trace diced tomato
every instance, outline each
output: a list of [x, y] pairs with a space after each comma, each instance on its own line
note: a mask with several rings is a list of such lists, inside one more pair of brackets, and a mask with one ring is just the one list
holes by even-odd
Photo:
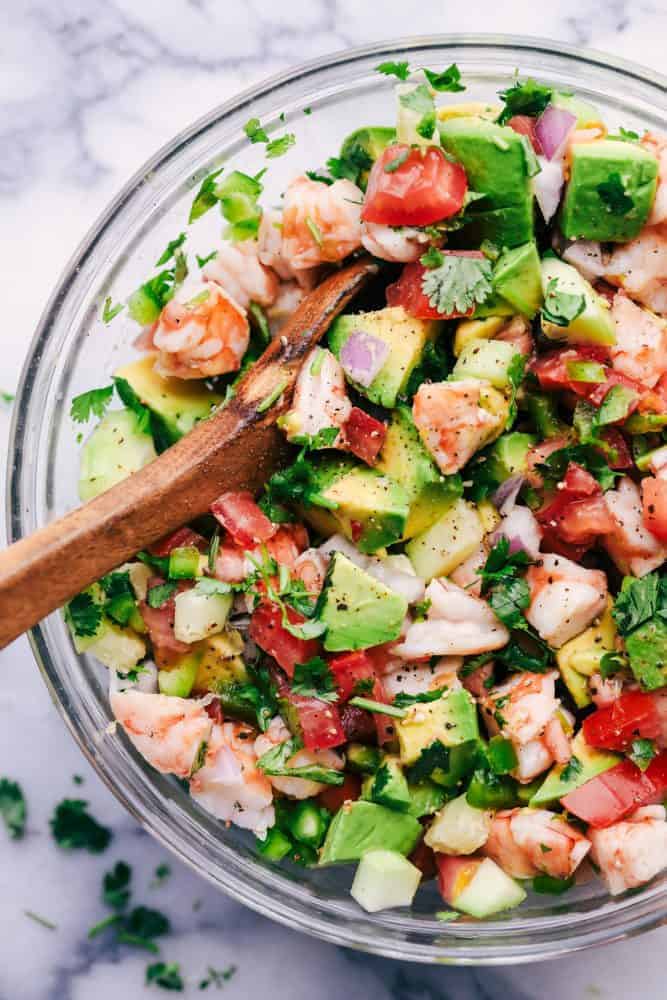
[[424, 878], [429, 879], [433, 878], [437, 872], [436, 856], [433, 850], [426, 844], [422, 838], [409, 856], [409, 860], [421, 871]]
[[615, 470], [622, 470], [631, 468], [634, 464], [629, 446], [625, 438], [619, 429], [615, 427], [606, 427], [600, 435], [605, 442], [613, 450], [614, 454], [607, 452], [605, 456], [610, 467]]
[[376, 675], [373, 662], [366, 651], [357, 651], [342, 654], [329, 659], [329, 665], [338, 689], [340, 701], [347, 701], [355, 694], [355, 690], [360, 683], [371, 681], [370, 688], [374, 683]]
[[213, 515], [229, 533], [238, 545], [248, 547], [267, 542], [276, 532], [278, 526], [272, 523], [256, 503], [251, 493], [247, 492], [226, 492], [212, 503], [210, 509]]
[[202, 552], [206, 551], [208, 547], [208, 542], [203, 536], [187, 527], [182, 527], [159, 540], [151, 545], [148, 550], [152, 555], [163, 558], [169, 555], [174, 548], [187, 547], [196, 547]]
[[653, 477], [647, 477], [642, 482], [641, 487], [642, 491], [643, 519], [648, 530], [658, 539], [662, 542], [667, 543], [667, 480]]
[[623, 751], [629, 748], [635, 738], [656, 739], [662, 734], [662, 722], [655, 695], [639, 691], [632, 691], [623, 694], [608, 706], [595, 711], [583, 721], [583, 732], [587, 744], [598, 748]]
[[[402, 306], [409, 315], [421, 319], [448, 319], [472, 315], [474, 311], [474, 306], [465, 313], [454, 312], [449, 314], [442, 313], [432, 306], [423, 291], [422, 286], [423, 277], [427, 270], [419, 261], [405, 265], [398, 280], [387, 287], [386, 292], [387, 303], [391, 306]], [[479, 259], [485, 256], [479, 251], [443, 251], [443, 253], [458, 256], [465, 256]]]
[[[194, 584], [182, 580], [178, 585], [176, 591], [159, 608], [154, 608], [144, 601], [140, 602], [140, 609], [152, 643], [154, 659], [158, 667], [164, 667], [169, 665], [180, 656], [190, 651], [191, 646], [176, 639], [174, 632], [175, 604], [175, 594], [190, 589]], [[164, 584], [164, 580], [159, 577], [151, 577], [148, 582], [148, 589]]]
[[351, 453], [373, 467], [383, 446], [388, 428], [385, 423], [376, 419], [356, 406], [352, 408], [344, 429], [345, 438]]
[[339, 786], [329, 786], [318, 795], [318, 802], [332, 813], [336, 813], [341, 806], [347, 801], [355, 801], [360, 797], [361, 791], [361, 780], [357, 775], [351, 774], [346, 774], [344, 783]]
[[463, 167], [447, 158], [439, 147], [431, 146], [425, 149], [414, 148], [404, 144], [394, 144], [386, 148], [374, 164], [370, 172], [362, 215], [363, 220], [390, 226], [425, 226], [453, 216], [462, 209], [467, 189], [467, 177]]
[[286, 697], [297, 715], [298, 725], [304, 745], [307, 749], [315, 750], [331, 748], [347, 743], [347, 738], [342, 726], [339, 711], [336, 705], [328, 703], [319, 699], [295, 694], [288, 690]]
[[438, 886], [443, 899], [450, 905], [456, 905], [457, 898], [472, 879], [483, 859], [475, 856], [454, 856], [436, 853], [435, 857], [438, 873]]
[[[292, 635], [282, 624], [282, 613], [277, 605], [268, 601], [262, 601], [252, 614], [249, 629], [249, 635], [256, 644], [269, 655], [272, 656], [289, 677], [293, 677], [295, 664], [306, 662], [319, 654], [320, 646], [316, 639], [305, 640]], [[301, 624], [307, 619], [289, 607], [286, 614], [290, 624]]]
[[[396, 732], [395, 719], [391, 717], [375, 711], [373, 715], [376, 727], [378, 744], [381, 746], [394, 741], [396, 738]], [[389, 704], [391, 700], [386, 694], [382, 683], [380, 679], [376, 678], [370, 698], [375, 701], [385, 704]]]
[[623, 761], [586, 782], [577, 789], [562, 798], [561, 803], [571, 813], [595, 827], [606, 827], [618, 822], [641, 806], [661, 802], [667, 793], [667, 751], [664, 751], [654, 758], [644, 773], [630, 760]]
[[604, 365], [608, 364], [609, 356], [606, 348], [596, 345], [580, 345], [576, 348], [565, 348], [547, 352], [531, 362], [530, 369], [537, 377], [541, 388], [546, 391], [555, 391], [568, 389], [585, 398], [589, 398], [592, 393], [606, 383], [589, 383], [576, 381], [572, 379], [568, 372], [568, 364], [589, 361], [594, 361]]
[[535, 127], [537, 122], [536, 118], [525, 115], [515, 115], [507, 121], [506, 125], [516, 132], [528, 138], [536, 154], [542, 155], [542, 147], [535, 133]]
[[599, 484], [587, 471], [576, 463], [570, 462], [564, 479], [550, 502], [535, 513], [543, 528], [545, 547], [560, 553], [563, 542], [568, 546], [582, 547], [579, 555], [601, 535], [615, 530], [615, 523], [606, 503]]

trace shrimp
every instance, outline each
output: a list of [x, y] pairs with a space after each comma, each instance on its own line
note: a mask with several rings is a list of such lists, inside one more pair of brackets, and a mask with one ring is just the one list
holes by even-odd
[[661, 805], [653, 805], [640, 808], [623, 821], [601, 829], [590, 828], [588, 834], [592, 843], [591, 856], [599, 868], [611, 894], [616, 895], [629, 889], [641, 886], [667, 866], [667, 827], [665, 807]]
[[584, 630], [607, 606], [607, 580], [604, 572], [585, 569], [560, 555], [544, 554], [538, 563], [530, 567], [526, 576], [530, 589], [530, 604], [525, 613], [527, 619], [545, 641], [557, 648]]
[[[326, 788], [324, 784], [308, 779], [301, 778], [268, 776], [268, 780], [275, 789], [290, 797], [297, 799], [311, 798]], [[287, 767], [319, 766], [339, 770], [343, 769], [343, 761], [339, 755], [331, 750], [314, 750], [300, 749], [287, 760]], [[291, 738], [291, 734], [280, 717], [276, 716], [271, 722], [266, 732], [259, 735], [255, 740], [254, 747], [256, 755], [260, 757], [280, 744]]]
[[416, 261], [425, 250], [425, 244], [429, 242], [429, 236], [420, 230], [407, 227], [394, 227], [363, 221], [361, 231], [361, 241], [366, 250], [374, 256], [393, 263], [406, 263]]
[[517, 808], [498, 812], [493, 819], [489, 836], [483, 848], [483, 853], [492, 858], [509, 875], [516, 878], [530, 878], [542, 872], [556, 878], [564, 879], [571, 876], [591, 849], [591, 841], [556, 814], [544, 809]]
[[270, 267], [284, 282], [291, 283], [296, 280], [297, 287], [303, 291], [311, 290], [317, 282], [319, 271], [319, 267], [297, 269], [293, 268], [290, 263], [283, 255], [283, 213], [277, 209], [268, 209], [263, 212], [258, 235], [258, 243], [259, 259], [265, 266]]
[[202, 272], [205, 280], [215, 283], [241, 307], [247, 309], [251, 301], [255, 302], [264, 307], [272, 306], [278, 294], [279, 284], [276, 274], [262, 263], [258, 255], [258, 243], [253, 240], [246, 240], [235, 244], [225, 241], [212, 260], [205, 265]]
[[338, 428], [339, 433], [332, 445], [340, 447], [344, 442], [344, 427], [351, 413], [352, 405], [347, 394], [343, 369], [334, 355], [325, 348], [315, 347], [305, 359], [297, 379], [290, 410], [280, 421], [281, 427], [286, 433], [289, 440], [302, 435], [313, 436], [323, 429], [331, 427]]
[[642, 504], [639, 488], [629, 477], [625, 476], [618, 482], [615, 490], [609, 490], [604, 496], [616, 526], [614, 531], [602, 537], [602, 542], [614, 562], [623, 573], [641, 577], [662, 565], [667, 555], [667, 549], [647, 528], [644, 522]]
[[613, 368], [625, 375], [642, 383], [652, 389], [667, 371], [667, 322], [639, 306], [621, 292], [614, 296], [612, 307], [612, 316], [615, 323], [616, 343], [610, 347]]
[[512, 318], [509, 322], [502, 327], [493, 339], [509, 343], [514, 346], [517, 352], [525, 356], [531, 355], [534, 350], [534, 343], [529, 322], [525, 317], [517, 315]]
[[461, 683], [458, 677], [458, 672], [463, 662], [462, 657], [440, 657], [433, 666], [425, 664], [413, 665], [400, 664], [390, 672], [383, 675], [382, 682], [386, 694], [392, 699], [399, 693], [415, 695], [443, 688], [450, 690], [461, 688]]
[[249, 343], [249, 326], [246, 311], [214, 282], [201, 282], [187, 291], [182, 287], [162, 311], [153, 334], [153, 343], [158, 352], [155, 369], [161, 375], [187, 379], [208, 377], [238, 370]]
[[450, 576], [451, 581], [459, 587], [463, 588], [469, 593], [479, 597], [481, 593], [481, 588], [482, 580], [479, 572], [486, 562], [487, 556], [487, 548], [482, 542], [479, 547], [463, 562], [457, 566]]
[[193, 775], [190, 781], [190, 793], [193, 799], [213, 815], [227, 822], [231, 821], [240, 827], [251, 830], [263, 839], [268, 828], [274, 825], [273, 791], [269, 780], [256, 766], [257, 757], [253, 747], [254, 730], [244, 724], [233, 722], [213, 725], [207, 744], [203, 764]]
[[310, 548], [302, 552], [296, 560], [293, 568], [294, 576], [302, 581], [311, 595], [318, 594], [323, 588], [328, 561], [317, 548]]
[[363, 194], [359, 188], [349, 180], [337, 180], [331, 186], [302, 176], [297, 178], [289, 185], [285, 194], [282, 227], [282, 257], [294, 272], [312, 268], [323, 263], [337, 263], [361, 246], [361, 209]]
[[190, 775], [202, 745], [208, 741], [211, 733], [212, 721], [201, 702], [193, 700], [159, 694], [149, 694], [134, 690], [110, 692], [110, 705], [116, 719], [123, 727], [132, 743], [149, 764], [162, 773], [172, 773], [184, 779]]
[[524, 672], [513, 676], [509, 681], [488, 691], [481, 700], [482, 710], [487, 727], [491, 732], [499, 730], [516, 745], [527, 745], [541, 736], [561, 704], [555, 695], [555, 682], [558, 676], [557, 670], [543, 674]]
[[608, 281], [623, 288], [630, 296], [660, 314], [667, 313], [667, 223], [657, 226], [645, 226], [634, 240], [618, 246], [610, 256], [606, 266], [606, 277]]
[[460, 470], [481, 447], [490, 441], [503, 424], [503, 418], [493, 414], [479, 405], [481, 392], [491, 388], [489, 383], [479, 379], [467, 379], [455, 381], [422, 384], [415, 395], [413, 403], [413, 418], [425, 445], [444, 474], [452, 474]]
[[648, 133], [642, 138], [641, 145], [656, 156], [658, 162], [658, 182], [654, 202], [647, 223], [650, 227], [667, 221], [667, 137], [660, 134]]
[[444, 579], [431, 581], [424, 595], [431, 602], [427, 615], [427, 620], [410, 624], [404, 638], [393, 650], [396, 655], [406, 660], [421, 659], [432, 656], [471, 655], [501, 648], [509, 641], [509, 634], [485, 601]]

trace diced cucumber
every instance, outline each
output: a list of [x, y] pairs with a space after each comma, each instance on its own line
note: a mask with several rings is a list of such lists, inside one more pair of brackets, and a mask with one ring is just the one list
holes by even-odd
[[447, 803], [438, 813], [425, 835], [425, 841], [433, 850], [451, 855], [467, 855], [473, 853], [485, 844], [489, 834], [493, 815], [490, 811], [478, 809], [468, 804], [465, 793]]
[[200, 552], [195, 546], [186, 546], [173, 548], [169, 555], [169, 567], [168, 574], [170, 579], [192, 579], [199, 575], [200, 571]]
[[280, 861], [291, 852], [293, 845], [287, 836], [277, 827], [273, 827], [267, 831], [266, 837], [263, 841], [257, 840], [257, 850], [260, 855], [272, 861]]
[[364, 854], [357, 868], [351, 889], [351, 895], [360, 906], [368, 912], [374, 913], [385, 909], [410, 906], [421, 881], [421, 873], [418, 868], [397, 852], [386, 850], [373, 850]]
[[160, 693], [183, 698], [188, 697], [191, 693], [202, 657], [202, 650], [194, 650], [193, 652], [185, 654], [176, 665], [168, 669], [161, 669], [158, 674], [158, 685]]
[[156, 457], [152, 435], [140, 429], [136, 415], [129, 409], [109, 412], [98, 424], [84, 445], [81, 454], [79, 485], [79, 497], [84, 502], [92, 499], [137, 471]]
[[452, 372], [452, 378], [460, 380], [468, 378], [473, 378], [489, 381], [495, 388], [503, 390], [510, 385], [509, 371], [512, 361], [517, 353], [515, 347], [508, 342], [497, 340], [478, 340], [469, 343], [462, 349]]
[[456, 908], [478, 919], [482, 919], [519, 905], [526, 899], [526, 892], [515, 880], [511, 878], [490, 858], [484, 858], [470, 881], [452, 903]]
[[233, 595], [203, 594], [193, 588], [177, 595], [175, 601], [174, 634], [177, 640], [188, 643], [199, 641], [219, 632], [224, 628], [233, 600]]
[[484, 531], [479, 517], [473, 505], [462, 499], [457, 499], [435, 524], [406, 544], [406, 552], [412, 563], [418, 576], [426, 580], [448, 575], [477, 549], [483, 539]]
[[146, 643], [130, 629], [123, 628], [107, 620], [106, 626], [98, 637], [87, 647], [86, 652], [93, 656], [108, 667], [121, 673], [125, 673], [134, 668], [146, 655]]

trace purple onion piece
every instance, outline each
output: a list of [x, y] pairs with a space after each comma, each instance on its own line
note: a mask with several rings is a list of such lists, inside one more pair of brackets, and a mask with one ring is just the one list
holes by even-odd
[[353, 381], [366, 388], [371, 384], [385, 363], [389, 353], [389, 347], [387, 343], [379, 338], [362, 330], [354, 330], [341, 349], [339, 360], [347, 376]]
[[523, 551], [527, 552], [526, 546], [520, 538], [516, 536], [508, 536], [502, 528], [497, 528], [490, 537], [491, 546], [496, 545], [501, 538], [506, 538], [509, 543], [509, 555], [513, 554], [519, 551]]
[[492, 500], [494, 504], [498, 509], [501, 515], [505, 516], [514, 508], [520, 490], [525, 480], [524, 475], [516, 475], [511, 477], [501, 484], [492, 496]]
[[577, 122], [576, 116], [567, 110], [549, 105], [542, 114], [535, 125], [535, 134], [548, 161], [558, 158], [563, 152], [568, 139]]

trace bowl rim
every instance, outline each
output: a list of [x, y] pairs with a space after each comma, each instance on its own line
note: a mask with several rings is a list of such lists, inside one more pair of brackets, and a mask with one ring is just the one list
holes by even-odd
[[[23, 536], [22, 463], [14, 458], [24, 454], [29, 424], [26, 418], [43, 352], [59, 312], [79, 272], [114, 219], [137, 190], [148, 173], [163, 167], [180, 148], [211, 126], [284, 85], [348, 63], [422, 49], [500, 49], [537, 54], [541, 52], [586, 64], [636, 80], [647, 90], [652, 90], [651, 100], [667, 114], [667, 76], [649, 71], [636, 63], [595, 50], [532, 36], [478, 33], [446, 33], [429, 36], [411, 36], [386, 40], [337, 52], [290, 67], [251, 86], [211, 109], [161, 146], [130, 177], [90, 227], [66, 263], [42, 313], [26, 355], [18, 385], [9, 434], [7, 462], [6, 526], [9, 543]], [[667, 921], [667, 890], [656, 887], [624, 900], [619, 908], [605, 914], [605, 905], [568, 923], [582, 924], [575, 937], [560, 941], [549, 932], [537, 945], [525, 939], [514, 945], [510, 939], [485, 951], [452, 947], [460, 937], [421, 945], [407, 936], [402, 940], [383, 938], [383, 927], [376, 927], [360, 941], [356, 927], [316, 915], [295, 905], [294, 898], [285, 906], [241, 878], [227, 874], [225, 884], [169, 838], [169, 823], [131, 800], [128, 789], [118, 784], [98, 760], [80, 721], [71, 717], [60, 686], [51, 671], [49, 645], [41, 624], [30, 631], [28, 638], [39, 669], [59, 713], [90, 764], [129, 813], [169, 851], [232, 898], [286, 926], [333, 943], [384, 956], [422, 962], [473, 965], [515, 964], [538, 959], [553, 958], [641, 933]], [[587, 926], [606, 915], [604, 928]], [[523, 920], [524, 932], [541, 917]], [[485, 938], [484, 924], [479, 924], [477, 937]], [[562, 928], [564, 921], [557, 920], [558, 929]]]

